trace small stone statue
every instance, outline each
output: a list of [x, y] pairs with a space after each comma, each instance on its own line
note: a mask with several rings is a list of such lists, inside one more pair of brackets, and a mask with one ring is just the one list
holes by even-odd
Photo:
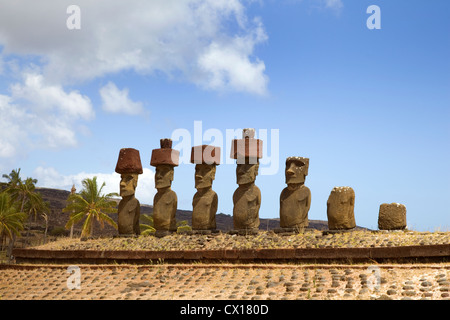
[[238, 186], [233, 195], [233, 217], [234, 229], [241, 233], [258, 233], [260, 223], [259, 216], [259, 211], [261, 203], [261, 194], [260, 190], [255, 184], [256, 176], [258, 175], [259, 163], [259, 159], [262, 158], [262, 141], [254, 138], [255, 129], [243, 129], [243, 139], [235, 139], [232, 144], [231, 157], [237, 160], [236, 177]]
[[212, 183], [215, 178], [216, 166], [220, 164], [220, 148], [212, 146], [204, 145], [193, 147], [191, 153], [191, 163], [195, 163], [195, 187], [197, 190], [193, 198], [192, 228], [194, 232], [207, 233], [216, 231], [216, 214], [218, 206], [218, 196], [212, 189]]
[[304, 185], [306, 176], [308, 175], [309, 159], [301, 157], [290, 157], [286, 159], [285, 179], [287, 187], [283, 189], [280, 195], [280, 223], [281, 231], [294, 231], [299, 232], [309, 225], [308, 214], [311, 203], [311, 193], [309, 188]]
[[150, 164], [156, 167], [155, 178], [155, 185], [157, 192], [153, 201], [153, 220], [156, 231], [155, 236], [163, 236], [168, 234], [177, 230], [176, 222], [177, 196], [175, 192], [170, 188], [174, 177], [174, 167], [179, 165], [179, 151], [172, 149], [172, 140], [168, 139], [161, 139], [160, 142], [161, 149], [153, 149]]
[[330, 230], [346, 230], [355, 228], [356, 226], [354, 214], [355, 194], [354, 190], [350, 187], [334, 187], [330, 194], [327, 202], [327, 206], [328, 226]]
[[143, 173], [139, 151], [132, 148], [122, 148], [119, 153], [119, 157], [116, 166], [115, 171], [121, 174], [120, 191], [120, 195], [123, 199], [119, 202], [118, 209], [118, 231], [119, 235], [139, 235], [140, 233], [139, 221], [140, 215], [140, 203], [135, 197], [135, 192], [138, 180], [138, 175]]
[[405, 229], [407, 225], [406, 216], [406, 206], [402, 204], [398, 203], [392, 203], [388, 204], [384, 203], [380, 205], [378, 221], [378, 228], [381, 230], [401, 230]]

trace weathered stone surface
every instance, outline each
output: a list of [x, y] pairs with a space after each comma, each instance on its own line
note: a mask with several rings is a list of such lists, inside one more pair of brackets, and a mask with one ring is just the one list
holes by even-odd
[[[233, 221], [235, 230], [258, 230], [260, 222], [259, 217], [259, 212], [261, 201], [261, 193], [259, 189], [255, 184], [256, 177], [258, 174], [259, 164], [258, 159], [262, 157], [262, 149], [259, 151], [258, 147], [253, 148], [253, 146], [258, 146], [260, 139], [254, 143], [249, 140], [254, 140], [254, 129], [243, 129], [243, 140], [246, 147], [244, 151], [238, 144], [234, 151], [232, 149], [231, 157], [237, 160], [236, 177], [238, 186], [233, 195]], [[247, 139], [251, 142], [247, 146]]]
[[122, 148], [119, 153], [119, 155], [115, 170], [118, 174], [142, 174], [143, 172], [140, 156], [139, 150], [131, 148]]
[[177, 196], [175, 192], [168, 187], [166, 188], [160, 188], [154, 197], [153, 206], [153, 216], [154, 228], [158, 231], [176, 231], [176, 218], [177, 200]]
[[193, 201], [192, 226], [192, 230], [212, 230], [216, 229], [216, 219], [215, 219], [218, 206], [218, 197], [216, 193], [210, 188], [202, 188], [197, 191], [194, 196]]
[[118, 209], [118, 231], [120, 235], [128, 235], [132, 234], [139, 235], [140, 233], [139, 221], [140, 217], [140, 205], [139, 201], [135, 197], [135, 191], [137, 184], [138, 178], [138, 174], [121, 174], [120, 191], [120, 195], [122, 196], [122, 200], [119, 202]]
[[139, 235], [140, 233], [139, 221], [140, 215], [140, 203], [135, 197], [135, 192], [138, 181], [138, 175], [143, 173], [139, 151], [132, 148], [122, 148], [119, 153], [119, 157], [117, 162], [115, 171], [121, 174], [120, 193], [122, 199], [119, 203], [118, 208], [118, 231], [119, 235]]
[[262, 158], [263, 154], [263, 141], [258, 139], [254, 138], [255, 133], [255, 129], [251, 128], [246, 128], [248, 129], [243, 129], [243, 135], [242, 139], [236, 139], [232, 140], [231, 158], [237, 160], [237, 164], [256, 164], [258, 159]]
[[309, 188], [304, 185], [306, 175], [308, 174], [309, 160], [308, 158], [296, 157], [289, 157], [286, 161], [286, 165], [285, 174], [287, 187], [280, 193], [280, 228], [294, 228], [300, 230], [308, 226], [308, 214], [311, 202], [311, 193]]
[[153, 150], [150, 164], [156, 167], [155, 174], [155, 186], [158, 191], [154, 197], [153, 202], [153, 217], [154, 227], [159, 235], [165, 235], [167, 231], [176, 231], [176, 224], [177, 196], [175, 192], [171, 190], [171, 186], [174, 176], [174, 167], [178, 165], [179, 161], [179, 151], [171, 149], [172, 145], [172, 141], [169, 139], [161, 139], [160, 144], [161, 148]]
[[261, 193], [259, 188], [253, 183], [239, 185], [233, 195], [233, 217], [234, 229], [238, 230], [241, 229], [258, 229], [260, 224], [259, 213], [261, 202]]
[[354, 190], [350, 187], [335, 187], [331, 192], [327, 202], [327, 208], [328, 226], [330, 230], [334, 230], [351, 229], [356, 227], [354, 213], [355, 195]]
[[150, 163], [152, 166], [163, 165], [178, 166], [179, 162], [179, 151], [171, 148], [172, 147], [172, 143], [171, 139], [161, 139], [160, 144], [161, 148], [152, 150], [151, 160]]
[[193, 198], [192, 230], [216, 230], [216, 215], [218, 204], [218, 196], [212, 189], [213, 180], [215, 180], [216, 166], [220, 164], [220, 148], [218, 147], [202, 145], [202, 146], [193, 147], [191, 153], [191, 162], [196, 163], [195, 170], [195, 187], [197, 191]]
[[398, 230], [405, 229], [407, 224], [406, 217], [406, 207], [402, 204], [396, 203], [392, 203], [388, 204], [384, 203], [380, 205], [378, 221], [378, 228], [381, 230]]
[[219, 165], [220, 163], [221, 148], [219, 147], [208, 145], [202, 145], [200, 146], [196, 146], [192, 147], [191, 154], [191, 163], [198, 164]]

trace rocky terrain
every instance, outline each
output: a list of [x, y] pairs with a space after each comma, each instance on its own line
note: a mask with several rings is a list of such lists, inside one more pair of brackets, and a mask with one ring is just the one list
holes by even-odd
[[[161, 264], [141, 266], [119, 265], [83, 265], [70, 267], [62, 265], [20, 266], [0, 268], [0, 299], [7, 300], [184, 300], [192, 301], [221, 300], [414, 300], [448, 300], [450, 292], [450, 264], [433, 265], [282, 265], [278, 264], [238, 265], [217, 264], [213, 265], [173, 265]], [[70, 278], [74, 268], [78, 268], [80, 279], [79, 286]]]
[[450, 232], [425, 232], [403, 231], [392, 232], [372, 231], [357, 231], [327, 234], [315, 229], [311, 229], [299, 234], [278, 234], [271, 231], [261, 231], [256, 235], [238, 235], [227, 233], [220, 233], [208, 235], [171, 234], [162, 238], [151, 236], [142, 236], [131, 238], [110, 237], [106, 238], [95, 238], [83, 241], [78, 238], [62, 238], [57, 241], [36, 247], [37, 249], [58, 250], [197, 250], [220, 249], [259, 249], [266, 248], [270, 249], [279, 248], [336, 248], [391, 247], [419, 245], [450, 244]]

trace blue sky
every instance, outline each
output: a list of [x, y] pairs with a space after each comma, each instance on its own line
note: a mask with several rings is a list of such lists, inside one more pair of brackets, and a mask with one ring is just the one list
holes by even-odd
[[[398, 202], [406, 205], [408, 226], [419, 231], [449, 230], [450, 210], [447, 205], [450, 189], [450, 19], [450, 4], [447, 0], [417, 1], [348, 0], [222, 1], [195, 0], [185, 1], [82, 1], [11, 1], [0, 0], [0, 170], [2, 174], [20, 167], [22, 175], [37, 178], [39, 186], [70, 190], [73, 183], [79, 187], [83, 178], [96, 175], [107, 183], [107, 191], [118, 192], [118, 177], [114, 170], [120, 148], [131, 147], [139, 149], [145, 170], [139, 181], [136, 197], [143, 203], [152, 204], [154, 192], [153, 169], [149, 164], [152, 149], [159, 148], [159, 140], [181, 132], [189, 132], [192, 146], [200, 139], [205, 144], [212, 142], [193, 134], [201, 123], [201, 133], [221, 133], [214, 142], [222, 147], [222, 164], [218, 168], [213, 188], [219, 195], [219, 212], [232, 214], [232, 194], [236, 188], [235, 165], [228, 157], [226, 131], [250, 127], [265, 136], [266, 155], [256, 182], [262, 193], [261, 218], [279, 218], [279, 195], [284, 186], [284, 160], [291, 155], [311, 158], [306, 184], [313, 192], [309, 219], [326, 220], [326, 201], [334, 186], [351, 186], [356, 192], [355, 217], [358, 225], [376, 229], [380, 203]], [[182, 163], [176, 169], [172, 189], [177, 192], [180, 209], [191, 209], [194, 192], [194, 164]], [[378, 5], [381, 13], [381, 29], [369, 30], [365, 22], [372, 15], [365, 12], [370, 5]], [[80, 29], [68, 29], [67, 20], [74, 16], [66, 10], [71, 3], [79, 6]], [[182, 149], [185, 144], [174, 140], [174, 148]]]

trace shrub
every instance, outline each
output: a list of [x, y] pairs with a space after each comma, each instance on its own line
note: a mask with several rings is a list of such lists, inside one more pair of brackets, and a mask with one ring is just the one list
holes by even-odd
[[68, 230], [67, 230], [63, 227], [54, 227], [49, 233], [50, 236], [57, 236], [55, 237], [63, 236], [67, 236], [68, 234]]

